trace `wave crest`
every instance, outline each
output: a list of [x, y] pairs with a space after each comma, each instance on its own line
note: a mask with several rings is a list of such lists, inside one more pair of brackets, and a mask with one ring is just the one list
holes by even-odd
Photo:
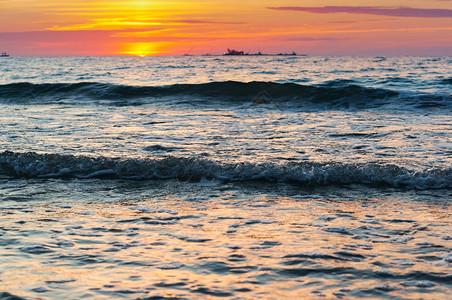
[[389, 104], [390, 109], [436, 109], [452, 108], [452, 95], [401, 92], [380, 88], [373, 88], [360, 86], [349, 80], [336, 80], [318, 85], [302, 85], [294, 83], [259, 82], [241, 82], [231, 81], [196, 84], [179, 84], [167, 86], [131, 86], [92, 82], [70, 83], [54, 83], [36, 84], [24, 82], [0, 85], [0, 103], [28, 105], [65, 104], [97, 104], [121, 106], [139, 105], [156, 103], [194, 105], [224, 105], [236, 103], [253, 102], [258, 104], [274, 102], [290, 102], [295, 107], [315, 109], [360, 109], [384, 107]]
[[257, 164], [245, 163], [223, 163], [206, 159], [178, 157], [169, 157], [161, 159], [127, 159], [62, 155], [58, 154], [18, 153], [7, 151], [0, 153], [0, 172], [8, 176], [22, 178], [78, 178], [83, 179], [94, 178], [128, 179], [133, 180], [174, 179], [198, 181], [204, 179], [213, 179], [227, 181], [251, 181], [282, 182], [308, 186], [360, 184], [375, 186], [385, 186], [402, 187], [414, 189], [452, 189], [452, 168], [431, 169], [420, 172], [392, 165], [370, 164], [347, 164], [335, 162], [324, 163], [304, 162], [291, 162], [284, 164], [262, 163]]
[[160, 98], [192, 96], [190, 100], [194, 101], [204, 99], [217, 99], [223, 102], [238, 101], [251, 101], [263, 93], [273, 100], [299, 101], [301, 103], [333, 103], [338, 100], [361, 101], [368, 101], [396, 97], [400, 93], [390, 90], [364, 87], [347, 82], [334, 83], [321, 85], [301, 85], [293, 83], [255, 82], [248, 83], [232, 81], [197, 84], [179, 84], [168, 86], [131, 86], [102, 83], [48, 83], [44, 84], [22, 83], [16, 83], [0, 85], [0, 101], [4, 103], [35, 104], [50, 104], [78, 102], [87, 103], [91, 101], [106, 101], [107, 103], [129, 105], [151, 103]]

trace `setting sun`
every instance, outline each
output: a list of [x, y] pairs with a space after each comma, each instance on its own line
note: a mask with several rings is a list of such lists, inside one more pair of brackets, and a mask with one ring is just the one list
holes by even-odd
[[121, 44], [121, 50], [117, 53], [123, 55], [140, 56], [140, 57], [156, 55], [165, 53], [164, 49], [170, 46], [169, 43], [149, 42], [134, 42], [130, 43], [125, 43]]
[[429, 54], [448, 55], [452, 46], [450, 21], [452, 12], [448, 1], [436, 1], [418, 0], [415, 7], [409, 0], [398, 0], [372, 6], [361, 0], [349, 6], [344, 6], [340, 0], [330, 0], [327, 6], [319, 6], [318, 1], [304, 1], [302, 6], [295, 0], [278, 1], [277, 5], [271, 0], [241, 2], [234, 0], [204, 1], [113, 1], [100, 0], [95, 2], [78, 0], [63, 2], [53, 0], [44, 2], [34, 1], [9, 0], [0, 2], [0, 49], [20, 55], [182, 55], [188, 49], [193, 48], [192, 54], [223, 53], [227, 48], [252, 49], [260, 49], [265, 53], [290, 52], [294, 51], [317, 55], [334, 54], [352, 55], [357, 54]]

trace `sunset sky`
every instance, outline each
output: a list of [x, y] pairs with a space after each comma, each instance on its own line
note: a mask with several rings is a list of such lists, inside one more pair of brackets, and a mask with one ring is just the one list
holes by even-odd
[[146, 56], [150, 55], [221, 54], [228, 48], [253, 52], [273, 53], [294, 51], [314, 55], [452, 55], [452, 0], [359, 0], [353, 1], [323, 0], [289, 0], [269, 1], [265, 0], [169, 1], [65, 0], [0, 0], [0, 51], [5, 51], [15, 56], [90, 55], [127, 55]]

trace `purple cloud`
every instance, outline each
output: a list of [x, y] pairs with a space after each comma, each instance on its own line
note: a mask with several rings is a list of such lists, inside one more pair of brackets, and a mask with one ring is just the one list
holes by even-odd
[[358, 14], [381, 15], [387, 16], [408, 17], [435, 18], [452, 18], [452, 9], [429, 9], [405, 7], [390, 7], [368, 6], [326, 6], [324, 7], [269, 7], [267, 9], [287, 11], [295, 11], [315, 13], [321, 13], [325, 14], [330, 13], [343, 13]]

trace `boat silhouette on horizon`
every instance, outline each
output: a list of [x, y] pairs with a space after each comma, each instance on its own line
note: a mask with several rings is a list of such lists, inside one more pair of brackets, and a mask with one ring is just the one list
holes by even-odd
[[294, 50], [292, 53], [279, 53], [276, 55], [281, 56], [297, 56], [297, 54]]
[[291, 53], [286, 53], [268, 54], [264, 54], [260, 51], [259, 51], [256, 53], [251, 54], [247, 52], [242, 51], [238, 51], [234, 49], [229, 49], [228, 47], [227, 52], [226, 52], [222, 55], [229, 56], [307, 56], [307, 54], [298, 54], [294, 51]]
[[226, 54], [225, 52], [224, 55], [234, 56], [245, 55], [244, 51], [237, 51], [233, 49], [229, 49], [228, 47]]
[[2, 52], [0, 56], [1, 57], [9, 57], [10, 55], [5, 52]]

